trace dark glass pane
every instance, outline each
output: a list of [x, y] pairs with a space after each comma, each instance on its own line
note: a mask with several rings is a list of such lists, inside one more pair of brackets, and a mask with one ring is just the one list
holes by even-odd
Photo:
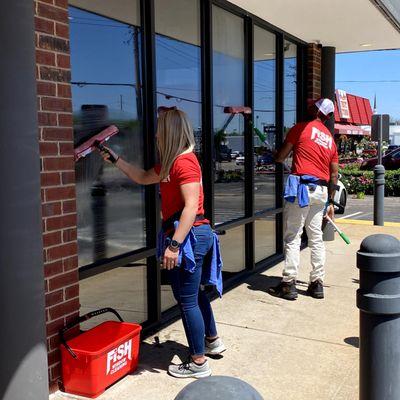
[[[187, 113], [191, 121], [196, 140], [196, 153], [200, 162], [202, 161], [201, 146], [202, 131], [201, 110], [201, 58], [200, 35], [200, 0], [173, 0], [166, 2], [162, 0], [155, 0], [156, 59], [157, 102], [157, 106], [174, 106]], [[161, 307], [163, 312], [176, 304], [170, 285], [162, 283], [161, 290]]]
[[262, 260], [275, 254], [276, 252], [276, 219], [275, 215], [273, 216], [261, 217], [255, 221], [255, 262], [263, 261]]
[[165, 0], [155, 0], [156, 34], [157, 98], [157, 106], [175, 106], [187, 113], [191, 121], [196, 141], [196, 152], [201, 162], [201, 138], [202, 132], [201, 109], [201, 61], [199, 7], [199, 0], [173, 0], [166, 5]]
[[[86, 273], [88, 276], [80, 280], [80, 292], [81, 314], [85, 314], [91, 311], [106, 307], [111, 307], [117, 310], [125, 321], [139, 323], [147, 320], [147, 267], [146, 260], [142, 260], [137, 262], [129, 263], [124, 266], [103, 271], [101, 273], [92, 275]], [[85, 323], [84, 328], [86, 329], [99, 324], [100, 322], [110, 320], [111, 314], [105, 314]]]
[[[111, 138], [108, 145], [125, 159], [139, 165], [143, 165], [142, 108], [140, 73], [140, 28], [132, 24], [114, 19], [114, 15], [121, 15], [118, 5], [124, 7], [126, 1], [114, 1], [111, 8], [97, 6], [96, 11], [110, 12], [107, 17], [70, 7], [72, 82], [72, 91], [74, 126], [74, 142], [78, 145], [111, 124], [115, 124], [119, 129], [119, 134]], [[131, 182], [125, 175], [112, 165], [104, 163], [98, 153], [93, 153], [76, 162], [79, 262], [81, 266], [128, 252], [145, 246], [145, 226], [144, 191], [142, 187]], [[132, 1], [130, 11], [133, 15], [126, 15], [126, 19], [134, 19], [138, 6], [138, 1]]]
[[233, 274], [239, 272], [243, 270], [245, 266], [245, 226], [239, 226], [239, 227], [228, 230], [225, 235], [222, 235], [218, 238], [220, 239], [221, 249], [223, 260], [223, 273], [224, 279], [229, 278]]
[[255, 166], [254, 187], [255, 211], [260, 211], [266, 209], [275, 207], [275, 165], [273, 154], [275, 147], [275, 141], [276, 133], [275, 124], [276, 68], [276, 52], [275, 35], [256, 26], [254, 28], [254, 140], [255, 152], [257, 156], [257, 161]]
[[214, 159], [216, 172], [215, 181], [215, 222], [218, 224], [243, 217], [245, 200], [244, 189], [244, 122], [243, 116], [239, 114], [235, 115], [223, 112], [226, 106], [244, 106], [244, 20], [214, 5], [213, 10], [213, 66], [214, 136], [215, 150]]
[[297, 45], [289, 41], [285, 41], [284, 44], [284, 134], [286, 135], [287, 131], [296, 123], [297, 101]]
[[[284, 137], [286, 137], [287, 132], [296, 124], [297, 120], [297, 49], [297, 45], [288, 41], [284, 41]], [[291, 154], [286, 161], [285, 174], [289, 173], [292, 163]]]

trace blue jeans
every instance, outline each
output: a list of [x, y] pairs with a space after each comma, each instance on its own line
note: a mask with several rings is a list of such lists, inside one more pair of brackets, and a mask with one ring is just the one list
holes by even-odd
[[204, 291], [200, 289], [203, 263], [205, 257], [213, 245], [213, 234], [210, 225], [206, 224], [193, 228], [197, 241], [193, 248], [196, 265], [195, 271], [192, 273], [185, 270], [184, 266], [171, 270], [170, 273], [171, 284], [174, 296], [181, 310], [182, 319], [191, 355], [203, 355], [205, 350], [205, 337], [212, 337], [217, 336], [216, 326], [210, 302]]

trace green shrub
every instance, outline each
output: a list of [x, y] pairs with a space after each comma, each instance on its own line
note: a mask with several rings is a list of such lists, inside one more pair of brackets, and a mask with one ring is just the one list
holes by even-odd
[[[344, 184], [349, 194], [354, 194], [363, 193], [367, 195], [372, 195], [374, 191], [374, 171], [361, 171], [358, 164], [349, 164], [344, 166], [340, 170], [342, 183]], [[400, 170], [394, 170], [392, 171], [386, 171], [385, 176], [385, 193], [389, 196], [400, 196]]]

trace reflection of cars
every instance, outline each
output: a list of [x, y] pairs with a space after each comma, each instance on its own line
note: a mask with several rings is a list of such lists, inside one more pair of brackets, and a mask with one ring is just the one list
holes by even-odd
[[400, 146], [398, 145], [394, 145], [392, 144], [391, 146], [390, 144], [385, 152], [385, 156], [386, 155], [390, 153], [395, 150], [400, 149]]
[[242, 152], [238, 151], [233, 151], [231, 154], [231, 159], [235, 159], [239, 156], [242, 156], [243, 154]]
[[244, 165], [245, 163], [245, 157], [241, 155], [235, 158], [237, 159], [235, 161], [236, 165]]
[[342, 214], [344, 213], [347, 201], [347, 191], [343, 183], [339, 180], [338, 182], [339, 190], [337, 191], [336, 192], [334, 200], [335, 202], [340, 204], [343, 208], [338, 208], [340, 207], [335, 206], [335, 213], [338, 214]]
[[220, 145], [219, 151], [217, 151], [217, 161], [220, 162], [227, 161], [227, 162], [231, 161], [231, 149], [227, 147], [229, 146], [224, 145]]
[[[390, 170], [399, 169], [400, 167], [400, 148], [398, 149], [393, 151], [389, 153], [384, 155], [382, 158], [382, 164], [385, 168], [386, 170]], [[360, 168], [362, 170], [371, 170], [376, 166], [378, 162], [378, 158], [372, 158], [363, 162]]]
[[263, 166], [273, 164], [275, 163], [273, 155], [271, 152], [267, 152], [257, 157], [257, 163], [259, 166]]

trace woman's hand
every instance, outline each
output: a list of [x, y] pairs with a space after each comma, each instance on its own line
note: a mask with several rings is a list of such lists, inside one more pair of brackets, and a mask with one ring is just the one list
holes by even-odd
[[170, 247], [167, 247], [164, 254], [163, 263], [163, 268], [169, 270], [170, 270], [177, 266], [178, 265], [178, 261], [179, 251], [173, 251], [168, 248]]
[[104, 161], [112, 164], [112, 162], [110, 159], [110, 154], [116, 161], [119, 157], [114, 151], [104, 145], [102, 146], [103, 150], [99, 150], [102, 157]]

